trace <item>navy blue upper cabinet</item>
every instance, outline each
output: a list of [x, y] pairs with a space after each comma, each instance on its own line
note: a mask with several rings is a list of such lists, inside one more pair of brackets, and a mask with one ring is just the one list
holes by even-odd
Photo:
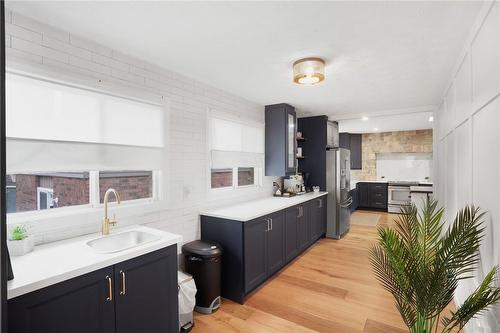
[[296, 173], [296, 115], [294, 107], [290, 105], [282, 103], [282, 104], [269, 105], [265, 107], [265, 176], [284, 176]]
[[362, 170], [362, 134], [358, 134], [346, 133], [339, 133], [339, 144], [340, 148], [349, 149], [351, 153], [350, 156], [351, 165], [351, 169], [358, 170]]

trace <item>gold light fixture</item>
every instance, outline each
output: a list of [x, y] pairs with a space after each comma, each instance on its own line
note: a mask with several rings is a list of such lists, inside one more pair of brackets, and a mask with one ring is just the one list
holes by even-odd
[[307, 85], [313, 85], [318, 83], [324, 80], [324, 67], [325, 63], [323, 59], [319, 58], [303, 58], [305, 59], [300, 59], [294, 62], [293, 67], [293, 80], [296, 84]]

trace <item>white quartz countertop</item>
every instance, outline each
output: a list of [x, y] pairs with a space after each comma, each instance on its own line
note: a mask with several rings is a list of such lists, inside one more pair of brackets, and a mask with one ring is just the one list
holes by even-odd
[[316, 193], [309, 193], [292, 197], [271, 197], [247, 202], [243, 204], [239, 204], [213, 210], [201, 212], [200, 215], [221, 218], [245, 222], [289, 207], [317, 198], [327, 195], [329, 192], [320, 192]]
[[124, 228], [112, 229], [111, 235], [131, 230], [143, 231], [156, 235], [160, 239], [118, 252], [105, 254], [96, 252], [85, 243], [90, 240], [103, 237], [99, 234], [92, 234], [37, 246], [34, 251], [23, 256], [12, 256], [11, 261], [15, 278], [7, 283], [8, 300], [15, 297], [55, 284], [103, 268], [176, 244], [182, 242], [182, 236], [143, 226], [133, 226]]

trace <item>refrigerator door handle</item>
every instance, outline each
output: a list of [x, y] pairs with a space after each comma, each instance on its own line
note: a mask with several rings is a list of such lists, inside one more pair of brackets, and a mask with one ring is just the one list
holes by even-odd
[[340, 204], [341, 209], [342, 208], [346, 208], [350, 207], [350, 206], [353, 202], [353, 201], [352, 197], [349, 197], [346, 201], [346, 203]]

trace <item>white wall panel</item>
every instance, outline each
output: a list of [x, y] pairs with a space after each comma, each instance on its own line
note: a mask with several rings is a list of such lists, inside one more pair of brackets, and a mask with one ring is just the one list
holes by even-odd
[[455, 90], [455, 80], [452, 85], [450, 87], [447, 93], [445, 98], [446, 104], [445, 122], [444, 127], [446, 135], [451, 131], [453, 130], [456, 124], [456, 110], [455, 95], [456, 97]]
[[456, 137], [456, 153], [457, 171], [456, 192], [457, 194], [456, 199], [458, 209], [462, 209], [464, 206], [472, 203], [472, 151], [471, 128], [470, 121], [468, 120], [455, 129]]
[[455, 109], [456, 123], [459, 124], [469, 117], [472, 111], [472, 85], [471, 68], [470, 57], [468, 53], [464, 59], [457, 74], [455, 81], [455, 92], [456, 96], [455, 100]]
[[488, 270], [494, 265], [500, 262], [500, 226], [497, 221], [500, 221], [500, 203], [498, 193], [498, 188], [500, 188], [500, 99], [496, 99], [495, 101], [473, 116], [473, 198], [475, 203], [488, 213], [486, 218], [487, 224], [486, 236], [483, 241], [481, 248], [481, 258], [485, 269]]
[[500, 3], [496, 2], [490, 11], [477, 35], [471, 45], [474, 106], [476, 110], [500, 92], [500, 87]]
[[457, 213], [457, 191], [456, 193], [457, 185], [457, 176], [456, 147], [455, 132], [451, 132], [446, 138], [446, 167], [445, 171], [446, 187], [446, 198], [445, 202], [446, 212], [446, 217], [448, 221], [452, 221]]

